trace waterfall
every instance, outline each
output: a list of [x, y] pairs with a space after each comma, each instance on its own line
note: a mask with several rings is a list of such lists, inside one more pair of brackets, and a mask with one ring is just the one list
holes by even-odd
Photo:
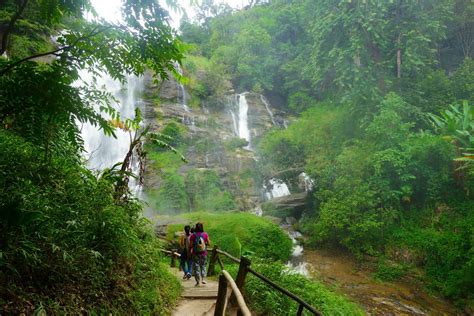
[[[235, 96], [235, 98], [229, 98], [230, 107], [229, 112], [232, 119], [234, 134], [239, 137], [248, 141], [248, 145], [243, 148], [248, 150], [252, 150], [251, 143], [251, 135], [248, 122], [248, 108], [249, 108], [246, 96], [249, 92], [245, 92]], [[287, 185], [282, 181], [278, 179], [269, 179], [269, 188], [265, 185], [263, 186], [264, 192], [264, 197], [268, 200], [279, 197], [286, 196], [291, 194]], [[276, 124], [268, 102], [261, 94], [260, 96], [261, 100], [265, 107], [274, 125]], [[257, 157], [254, 158], [257, 162]]]
[[270, 108], [269, 103], [266, 98], [262, 95], [260, 95], [260, 98], [263, 104], [264, 104], [267, 111], [271, 119], [273, 125], [275, 126], [276, 124], [273, 114]]
[[302, 189], [307, 192], [311, 191], [313, 189], [314, 185], [314, 180], [308, 175], [304, 172], [303, 172], [299, 174], [298, 178], [301, 185], [301, 189]]
[[178, 88], [180, 93], [178, 93], [178, 96], [181, 101], [181, 104], [184, 110], [189, 113], [190, 111], [189, 107], [187, 105], [187, 97], [185, 89], [183, 84], [182, 84], [178, 82]]
[[285, 183], [280, 180], [274, 178], [269, 180], [269, 183], [271, 187], [271, 189], [264, 185], [265, 193], [265, 197], [268, 201], [274, 198], [286, 196], [291, 194], [288, 187]]
[[248, 124], [248, 104], [246, 96], [249, 92], [245, 92], [228, 98], [230, 117], [231, 115], [233, 126], [232, 124], [234, 134], [240, 138], [245, 139], [249, 144], [243, 148], [248, 150], [252, 150], [251, 145], [251, 137], [250, 130]]
[[243, 148], [251, 150], [251, 142], [250, 131], [248, 125], [248, 105], [246, 97], [247, 92], [243, 93], [238, 95], [238, 129], [239, 137], [248, 141], [248, 145]]
[[292, 229], [288, 227], [286, 229], [293, 243], [293, 249], [291, 257], [287, 264], [288, 267], [294, 271], [305, 276], [309, 275], [308, 267], [308, 263], [304, 261], [303, 254], [304, 249], [299, 243], [297, 239], [301, 237], [301, 233]]
[[[272, 189], [270, 190], [266, 190], [266, 196], [268, 200], [279, 197], [286, 196], [291, 194], [287, 185], [282, 181], [278, 179], [270, 179], [269, 183], [272, 187]], [[270, 108], [270, 105], [267, 99], [262, 95], [260, 95], [260, 98], [265, 107], [267, 112], [269, 115], [273, 125], [275, 126], [277, 125], [274, 119], [273, 113], [272, 112]]]
[[[130, 136], [129, 132], [117, 128], [115, 133], [117, 137], [107, 136], [89, 123], [85, 123], [80, 127], [83, 140], [84, 140], [85, 156], [89, 168], [93, 170], [101, 170], [111, 167], [118, 162], [123, 161], [130, 145]], [[113, 104], [114, 108], [119, 112], [122, 120], [134, 118], [135, 108], [143, 104], [138, 98], [142, 90], [143, 86], [142, 79], [135, 76], [128, 76], [126, 84], [122, 84], [106, 75], [103, 75], [97, 78], [96, 87], [98, 89], [111, 94], [116, 98], [118, 102]], [[83, 70], [80, 74], [82, 80], [87, 83], [93, 82], [91, 74]], [[135, 193], [139, 193], [140, 188], [136, 183], [136, 179], [130, 178], [130, 187]], [[132, 172], [138, 173], [138, 160], [133, 156], [132, 167]], [[95, 104], [96, 111], [99, 111], [100, 104]]]
[[[185, 111], [189, 113], [191, 111], [190, 110], [187, 104], [187, 96], [186, 91], [184, 85], [177, 80], [176, 82], [177, 84], [178, 94], [178, 98], [180, 101], [181, 105]], [[180, 76], [183, 76], [183, 72], [181, 66], [180, 67], [179, 63], [175, 63], [175, 67]]]
[[229, 111], [232, 119], [233, 125], [233, 131], [236, 136], [239, 136], [238, 127], [237, 119], [235, 114], [233, 110], [231, 108]]
[[[181, 105], [184, 110], [185, 114], [183, 114], [182, 120], [183, 124], [187, 125], [191, 125], [193, 128], [195, 125], [195, 119], [193, 114], [191, 114], [191, 110], [187, 104], [188, 99], [188, 95], [183, 84], [178, 81], [177, 82], [177, 88], [178, 92], [177, 95]], [[181, 66], [177, 63], [175, 63], [175, 67], [178, 72], [182, 77], [183, 73]]]
[[[248, 122], [248, 105], [246, 97], [248, 93], [247, 91], [236, 96], [237, 99], [235, 103], [238, 110], [238, 115], [236, 115], [232, 108], [229, 111], [232, 117], [234, 133], [241, 138], [247, 140], [249, 144], [244, 148], [252, 151], [251, 142], [251, 136], [249, 127]], [[265, 197], [268, 200], [278, 197], [286, 196], [291, 194], [287, 185], [282, 181], [278, 179], [270, 179], [269, 183], [272, 189], [268, 188], [264, 185]], [[275, 125], [273, 114], [270, 109], [270, 105], [263, 95], [260, 95], [261, 100], [265, 107], [271, 119], [273, 124]], [[254, 159], [257, 160], [257, 157]]]

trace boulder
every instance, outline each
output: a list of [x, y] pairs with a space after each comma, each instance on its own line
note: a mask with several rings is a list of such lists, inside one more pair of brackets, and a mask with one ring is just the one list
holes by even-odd
[[303, 207], [306, 205], [307, 199], [307, 195], [306, 191], [301, 193], [296, 193], [281, 197], [278, 197], [266, 202], [272, 205], [275, 209], [282, 210], [293, 209]]

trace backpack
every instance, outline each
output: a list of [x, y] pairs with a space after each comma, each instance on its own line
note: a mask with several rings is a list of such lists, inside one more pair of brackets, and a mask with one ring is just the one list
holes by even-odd
[[198, 237], [197, 233], [194, 233], [195, 238], [194, 241], [194, 253], [196, 254], [200, 254], [206, 251], [206, 244], [202, 232]]
[[190, 242], [189, 237], [191, 236], [185, 236], [184, 239], [185, 237], [184, 247], [185, 245], [185, 249], [189, 254], [190, 250]]

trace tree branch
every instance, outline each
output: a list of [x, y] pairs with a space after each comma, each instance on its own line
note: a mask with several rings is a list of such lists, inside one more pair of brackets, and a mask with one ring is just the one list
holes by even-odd
[[29, 56], [12, 63], [7, 66], [0, 71], [0, 76], [1, 76], [20, 64], [29, 60], [45, 56], [52, 55], [60, 56], [59, 52], [65, 52], [71, 49], [77, 45], [81, 41], [95, 36], [115, 26], [109, 26], [97, 31], [98, 25], [86, 36], [82, 36], [76, 39], [72, 44], [64, 46], [54, 50], [50, 51]]
[[28, 0], [24, 0], [20, 5], [17, 12], [13, 15], [2, 36], [1, 44], [0, 49], [0, 55], [3, 55], [6, 50], [7, 45], [9, 36], [16, 22], [21, 16], [28, 2]]
[[304, 172], [304, 170], [301, 166], [301, 168], [291, 168], [284, 170], [278, 171], [272, 174], [265, 177], [264, 179], [265, 181], [269, 181], [270, 179], [277, 178], [281, 175], [283, 175], [287, 173], [294, 173], [298, 172], [299, 173]]

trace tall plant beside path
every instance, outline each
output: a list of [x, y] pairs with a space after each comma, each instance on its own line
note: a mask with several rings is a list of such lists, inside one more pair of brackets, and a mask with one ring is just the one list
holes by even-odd
[[448, 109], [442, 111], [439, 115], [429, 114], [429, 116], [437, 130], [451, 139], [455, 143], [462, 155], [455, 160], [461, 161], [472, 162], [474, 161], [474, 107], [466, 100], [459, 104], [450, 105]]
[[[143, 121], [140, 110], [136, 107], [135, 112], [135, 117], [132, 119], [126, 119], [123, 123], [120, 119], [120, 115], [114, 112], [112, 122], [113, 125], [129, 133], [129, 148], [125, 156], [123, 161], [116, 164], [102, 173], [102, 177], [112, 180], [115, 184], [115, 192], [114, 196], [117, 201], [124, 200], [126, 201], [129, 197], [129, 185], [130, 177], [137, 178], [138, 185], [143, 185], [144, 179], [146, 152], [144, 146], [145, 141], [152, 144], [178, 154], [177, 149], [170, 145], [172, 138], [167, 135], [157, 132], [150, 132], [150, 126], [143, 126]], [[137, 160], [138, 169], [138, 173], [134, 175], [133, 170], [134, 160]], [[181, 160], [186, 162], [185, 156], [180, 155]]]
[[[38, 141], [44, 144], [46, 155], [53, 150], [63, 150], [68, 146], [82, 149], [82, 142], [76, 122], [88, 122], [102, 129], [106, 134], [114, 135], [115, 126], [102, 117], [101, 113], [95, 110], [94, 104], [100, 103], [100, 111], [110, 114], [114, 113], [111, 103], [113, 98], [110, 94], [99, 91], [92, 82], [83, 82], [80, 87], [71, 85], [79, 79], [79, 71], [86, 68], [94, 77], [106, 74], [115, 79], [125, 82], [127, 75], [140, 75], [150, 68], [157, 77], [166, 78], [169, 70], [179, 76], [174, 67], [176, 61], [180, 62], [183, 55], [183, 47], [168, 24], [166, 11], [155, 1], [140, 2], [129, 0], [123, 2], [123, 23], [113, 23], [98, 19], [87, 21], [80, 17], [91, 9], [88, 1], [73, 1], [67, 4], [57, 1], [26, 1], [20, 1], [27, 7], [22, 11], [14, 5], [14, 1], [6, 1], [6, 5], [0, 8], [0, 13], [12, 19], [9, 27], [13, 33], [20, 30], [27, 21], [31, 27], [29, 32], [35, 34], [36, 27], [43, 22], [40, 17], [44, 16], [45, 22], [57, 25], [68, 17], [67, 22], [61, 25], [61, 31], [56, 38], [56, 47], [45, 51], [41, 50], [43, 46], [26, 56], [11, 56], [7, 59], [0, 59], [1, 100], [0, 105], [0, 122], [5, 129], [20, 131], [22, 135], [33, 141]], [[46, 56], [53, 57], [49, 63], [36, 62], [37, 58]], [[59, 145], [58, 139], [64, 140], [65, 144]], [[11, 51], [16, 47], [13, 41], [12, 46]], [[35, 41], [28, 38], [23, 41]]]
[[[105, 74], [124, 83], [128, 75], [140, 75], [150, 68], [157, 78], [165, 78], [168, 72], [175, 73], [174, 64], [182, 59], [183, 47], [168, 24], [166, 11], [155, 1], [123, 0], [123, 22], [111, 23], [96, 18], [88, 22], [81, 18], [91, 8], [88, 0], [59, 1], [19, 0], [0, 1], [0, 51], [7, 53], [0, 58], [0, 314], [30, 314], [34, 313], [69, 314], [85, 313], [98, 314], [157, 314], [168, 311], [179, 295], [179, 286], [160, 263], [159, 245], [150, 227], [141, 216], [142, 206], [127, 193], [116, 198], [117, 181], [128, 182], [131, 155], [126, 156], [119, 179], [111, 177], [97, 177], [84, 166], [80, 155], [83, 145], [79, 124], [90, 123], [112, 137], [116, 128], [127, 128], [131, 133], [131, 152], [135, 151], [149, 130], [140, 124], [141, 116], [137, 115], [135, 119], [119, 123], [119, 115], [111, 106], [114, 97], [95, 88], [96, 81], [78, 83], [80, 70], [87, 70], [95, 77]], [[50, 37], [54, 29], [61, 29], [52, 44]], [[104, 118], [103, 113], [108, 114], [112, 119]]]

